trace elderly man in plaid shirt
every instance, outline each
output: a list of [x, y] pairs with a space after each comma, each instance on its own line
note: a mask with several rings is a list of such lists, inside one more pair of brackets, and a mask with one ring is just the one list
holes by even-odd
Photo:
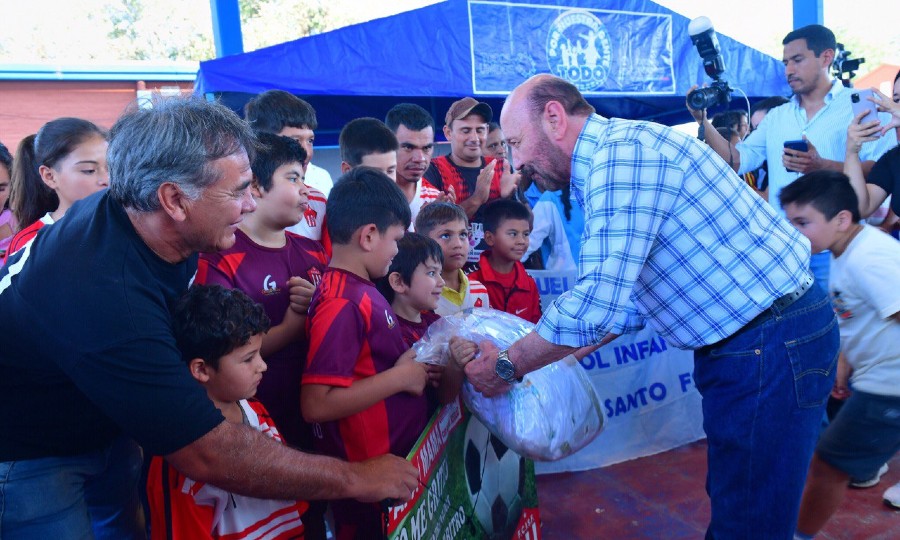
[[706, 538], [792, 538], [804, 480], [836, 369], [839, 341], [837, 325], [828, 297], [809, 274], [810, 243], [743, 183], [721, 158], [702, 142], [655, 123], [602, 118], [571, 83], [550, 75], [537, 75], [512, 91], [500, 116], [516, 167], [554, 191], [569, 182], [584, 209], [585, 221], [577, 285], [547, 308], [535, 331], [503, 352], [483, 342], [481, 356], [465, 367], [474, 387], [491, 396], [509, 390], [521, 376], [583, 347], [605, 343], [648, 324], [673, 346], [695, 351], [695, 381], [703, 399], [704, 428], [708, 439], [708, 489], [713, 512]]

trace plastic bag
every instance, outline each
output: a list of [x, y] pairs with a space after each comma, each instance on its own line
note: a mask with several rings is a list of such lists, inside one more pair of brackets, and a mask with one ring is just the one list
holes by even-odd
[[[572, 454], [589, 444], [605, 427], [605, 419], [600, 401], [592, 384], [575, 358], [571, 355], [526, 375], [521, 383], [515, 384], [509, 393], [489, 399], [476, 391], [468, 381], [464, 383], [462, 394], [467, 407], [498, 438], [517, 453], [538, 461], [554, 461]], [[487, 308], [476, 308], [442, 318], [431, 325], [425, 336], [414, 345], [418, 361], [443, 365], [449, 360], [448, 346], [451, 336], [459, 336], [477, 343], [488, 339], [502, 350], [532, 331], [533, 324], [511, 314]]]

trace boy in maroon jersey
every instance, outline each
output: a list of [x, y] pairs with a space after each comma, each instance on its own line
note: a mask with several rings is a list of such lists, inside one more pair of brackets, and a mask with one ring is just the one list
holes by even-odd
[[[430, 325], [441, 317], [435, 312], [444, 284], [442, 276], [443, 253], [439, 244], [431, 238], [420, 234], [408, 232], [398, 243], [398, 252], [390, 266], [388, 274], [376, 282], [377, 288], [388, 301], [396, 314], [405, 342], [410, 347], [424, 336]], [[437, 389], [436, 399], [441, 403], [447, 403], [455, 399], [459, 392], [463, 378], [462, 366], [466, 362], [451, 358], [444, 369], [429, 371], [431, 385]], [[471, 348], [465, 352], [474, 355], [475, 347]], [[458, 349], [450, 348], [451, 355], [456, 354]]]
[[[410, 223], [410, 210], [404, 195], [392, 180], [379, 170], [364, 166], [352, 169], [336, 182], [327, 203], [327, 229], [333, 245], [333, 256], [310, 306], [308, 326], [310, 339], [308, 362], [302, 379], [301, 410], [307, 421], [314, 423], [318, 450], [353, 462], [388, 453], [406, 457], [429, 419], [428, 401], [422, 393], [429, 378], [425, 366], [415, 362], [415, 353], [405, 344], [397, 315], [371, 281], [386, 275], [392, 260], [398, 251], [397, 244]], [[332, 504], [337, 540], [380, 537], [383, 523], [381, 507], [343, 499]]]
[[[289, 445], [306, 450], [313, 449], [311, 426], [305, 422], [299, 409], [301, 376], [306, 360], [307, 343], [305, 330], [306, 314], [315, 285], [319, 282], [327, 264], [327, 258], [321, 244], [286, 230], [302, 219], [308, 203], [308, 191], [303, 181], [303, 164], [307, 156], [300, 144], [290, 138], [259, 132], [260, 149], [252, 165], [253, 177], [251, 189], [257, 204], [256, 211], [245, 215], [235, 234], [235, 246], [220, 252], [200, 254], [195, 284], [217, 284], [241, 290], [264, 308], [274, 327], [263, 337], [261, 354], [270, 368], [259, 387], [257, 397], [266, 407]], [[314, 502], [306, 519], [307, 537], [311, 539], [325, 539], [324, 503]]]
[[201, 254], [195, 284], [217, 284], [241, 290], [263, 306], [273, 325], [263, 340], [261, 354], [269, 365], [269, 374], [259, 389], [258, 397], [267, 407], [290, 445], [310, 449], [311, 435], [298, 410], [300, 380], [306, 353], [305, 333], [306, 311], [315, 286], [319, 282], [327, 264], [327, 259], [320, 244], [285, 230], [302, 219], [307, 203], [307, 189], [302, 180], [302, 166], [305, 158], [303, 148], [292, 139], [260, 132], [261, 150], [252, 164], [253, 178], [251, 189], [257, 202], [257, 210], [245, 216], [235, 234], [236, 242], [232, 248], [219, 252]]

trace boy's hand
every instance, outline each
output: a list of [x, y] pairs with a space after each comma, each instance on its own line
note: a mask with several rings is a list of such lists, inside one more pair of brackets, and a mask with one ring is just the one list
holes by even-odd
[[303, 278], [298, 276], [293, 276], [288, 280], [288, 284], [290, 297], [290, 306], [292, 310], [301, 315], [307, 315], [312, 298], [315, 291], [315, 285]]
[[281, 325], [288, 325], [300, 331], [304, 328], [307, 312], [299, 312], [294, 309], [292, 305], [289, 305], [285, 312]]
[[473, 360], [478, 351], [478, 346], [473, 342], [458, 336], [452, 336], [449, 343], [449, 348], [451, 359], [460, 369], [464, 369], [466, 364]]
[[850, 397], [851, 393], [849, 386], [849, 380], [852, 369], [849, 363], [842, 352], [839, 357], [835, 380], [831, 394], [835, 399], [844, 400]]
[[421, 395], [429, 379], [425, 364], [416, 362], [416, 353], [414, 349], [410, 348], [399, 357], [394, 367], [400, 371], [402, 379], [403, 390], [413, 395], [417, 396]]
[[427, 375], [428, 384], [435, 388], [439, 387], [443, 377], [445, 366], [437, 365], [433, 364], [423, 363], [423, 367], [425, 368]]

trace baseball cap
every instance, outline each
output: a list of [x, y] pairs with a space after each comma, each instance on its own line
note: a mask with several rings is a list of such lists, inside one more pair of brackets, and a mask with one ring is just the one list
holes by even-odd
[[466, 97], [453, 103], [450, 107], [445, 117], [445, 124], [449, 126], [453, 120], [460, 120], [473, 113], [477, 114], [483, 117], [486, 123], [492, 121], [492, 108], [486, 103], [480, 102], [471, 97]]

